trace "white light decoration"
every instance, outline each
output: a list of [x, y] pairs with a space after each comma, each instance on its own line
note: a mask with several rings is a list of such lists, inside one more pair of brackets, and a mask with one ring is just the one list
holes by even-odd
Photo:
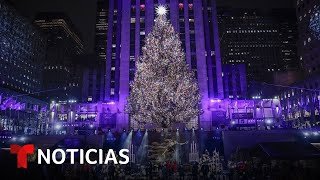
[[130, 85], [131, 89], [126, 110], [129, 114], [132, 121], [143, 124], [149, 123], [157, 125], [158, 127], [167, 128], [176, 123], [186, 123], [196, 118], [202, 112], [199, 106], [201, 98], [198, 87], [197, 80], [185, 60], [185, 56], [181, 46], [181, 42], [171, 23], [168, 20], [165, 15], [167, 11], [164, 6], [157, 6], [157, 12], [158, 16], [155, 20], [155, 24], [152, 31], [145, 37], [145, 45], [142, 49], [143, 53], [136, 62], [136, 68], [134, 80]]
[[167, 10], [166, 6], [162, 5], [160, 5], [156, 8], [156, 12], [158, 16], [162, 16], [167, 14]]
[[309, 26], [309, 27], [311, 30], [313, 35], [319, 40], [320, 40], [320, 7], [318, 6], [319, 7], [315, 8], [313, 15], [311, 15]]

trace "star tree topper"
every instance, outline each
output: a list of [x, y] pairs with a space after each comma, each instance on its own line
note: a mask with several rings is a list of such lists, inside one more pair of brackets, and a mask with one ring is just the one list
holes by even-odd
[[156, 8], [156, 12], [158, 16], [162, 16], [167, 14], [167, 10], [166, 6], [162, 5], [160, 5]]

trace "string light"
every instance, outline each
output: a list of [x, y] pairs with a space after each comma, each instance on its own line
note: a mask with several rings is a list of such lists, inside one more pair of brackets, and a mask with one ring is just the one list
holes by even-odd
[[141, 123], [154, 123], [159, 126], [164, 127], [168, 127], [173, 124], [179, 122], [187, 122], [197, 117], [202, 112], [199, 108], [200, 100], [201, 99], [197, 82], [193, 72], [189, 70], [189, 68], [185, 60], [185, 56], [181, 47], [181, 42], [177, 33], [175, 33], [173, 26], [170, 24], [165, 15], [168, 10], [163, 6], [157, 6], [157, 12], [158, 16], [155, 20], [155, 24], [153, 30], [146, 38], [144, 47], [142, 48], [143, 54], [136, 62], [136, 69], [134, 81], [130, 84], [131, 90], [128, 100], [128, 104], [126, 110], [134, 121]]

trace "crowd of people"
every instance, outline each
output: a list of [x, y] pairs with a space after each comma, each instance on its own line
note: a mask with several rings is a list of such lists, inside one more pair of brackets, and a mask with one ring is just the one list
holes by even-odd
[[123, 180], [138, 179], [136, 180], [155, 179], [165, 180], [172, 179], [181, 180], [216, 179], [220, 179], [222, 180], [227, 179], [226, 176], [220, 175], [210, 174], [209, 169], [204, 166], [200, 167], [198, 163], [184, 164], [179, 164], [175, 161], [169, 161], [158, 164], [153, 164], [152, 162], [148, 162], [144, 165], [131, 164], [123, 165], [106, 164], [100, 165], [95, 165], [85, 164], [81, 165], [77, 164], [49, 165], [32, 168], [39, 171], [41, 168], [41, 179], [48, 179], [59, 180], [63, 179], [68, 180], [73, 180], [77, 179], [82, 180]]

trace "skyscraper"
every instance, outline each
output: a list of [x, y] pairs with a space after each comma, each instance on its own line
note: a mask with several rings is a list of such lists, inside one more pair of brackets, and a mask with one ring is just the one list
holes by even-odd
[[297, 0], [297, 8], [298, 28], [299, 32], [298, 51], [300, 61], [306, 72], [311, 74], [312, 73], [320, 70], [320, 59], [319, 61], [320, 53], [319, 49], [320, 45], [320, 2], [317, 0], [309, 0], [305, 1], [301, 0]]
[[320, 102], [319, 94], [320, 82], [320, 59], [319, 61], [320, 53], [320, 2], [317, 0], [296, 0], [297, 6], [296, 11], [297, 15], [299, 36], [298, 41], [298, 53], [300, 62], [306, 75], [303, 80], [292, 84], [290, 88], [283, 88], [282, 93], [280, 93], [280, 98], [283, 109], [285, 120], [288, 125], [297, 128], [312, 128], [316, 127], [320, 120], [319, 116]]
[[[108, 24], [108, 8], [109, 4], [107, 0], [98, 0], [97, 3], [96, 17], [95, 36], [95, 50], [98, 61], [95, 61], [96, 65], [92, 66], [93, 65], [89, 66], [85, 71], [84, 78], [84, 84], [88, 85], [82, 89], [84, 93], [82, 100], [84, 102], [95, 102], [104, 100], [105, 77], [106, 57], [107, 40]], [[91, 81], [85, 81], [89, 79]]]
[[296, 71], [299, 67], [297, 57], [296, 40], [297, 34], [296, 21], [294, 17], [294, 10], [286, 9], [275, 9], [271, 11], [266, 11], [259, 9], [239, 9], [221, 8], [219, 11], [219, 21], [221, 44], [224, 64], [246, 64], [247, 70], [248, 81], [266, 82], [270, 83], [274, 81], [273, 76], [276, 72]]
[[[147, 34], [151, 32], [154, 23], [155, 13], [155, 7], [160, 4], [166, 5], [168, 9], [167, 15], [177, 32], [180, 33], [180, 38], [186, 54], [186, 60], [189, 65], [195, 72], [198, 82], [202, 98], [201, 107], [204, 112], [200, 118], [201, 124], [205, 127], [210, 127], [212, 119], [209, 109], [210, 98], [224, 98], [219, 39], [215, 0], [205, 1], [172, 0], [168, 1], [162, 0], [137, 0], [128, 2], [123, 0], [118, 1], [110, 0], [108, 6], [108, 28], [107, 37], [105, 86], [104, 101], [109, 102], [116, 102], [119, 112], [123, 112], [126, 104], [130, 89], [128, 84], [134, 79], [135, 61], [141, 53], [141, 49], [144, 44], [144, 39]], [[124, 113], [120, 113], [118, 119], [126, 128], [129, 119], [128, 115]]]
[[0, 85], [3, 87], [9, 88], [22, 93], [33, 93], [38, 91], [41, 89], [42, 81], [42, 62], [44, 61], [46, 53], [45, 49], [46, 45], [45, 37], [25, 18], [21, 16], [13, 7], [4, 1], [0, 0], [0, 69]]
[[99, 61], [101, 61], [105, 64], [106, 56], [107, 36], [107, 32], [108, 26], [107, 21], [108, 15], [107, 17], [108, 9], [108, 1], [106, 0], [98, 0], [97, 4], [96, 17], [95, 36], [95, 50], [99, 58]]
[[[34, 96], [37, 97], [37, 92], [41, 91], [42, 79], [42, 64], [45, 59], [46, 53], [46, 39], [27, 19], [20, 15], [18, 11], [6, 1], [0, 0], [0, 117], [0, 131], [4, 130], [16, 133], [36, 134], [43, 126], [42, 119], [39, 115], [41, 112], [46, 110], [46, 103], [30, 96]], [[11, 138], [11, 134], [10, 136], [2, 136], [1, 139]]]
[[45, 98], [48, 100], [64, 100], [70, 96], [70, 89], [79, 86], [79, 84], [74, 77], [73, 66], [76, 62], [73, 61], [75, 56], [79, 55], [83, 53], [83, 48], [82, 41], [79, 34], [76, 30], [71, 21], [65, 14], [61, 13], [40, 13], [35, 17], [34, 23], [47, 37], [46, 61], [45, 62], [43, 72], [43, 88], [48, 91]]

